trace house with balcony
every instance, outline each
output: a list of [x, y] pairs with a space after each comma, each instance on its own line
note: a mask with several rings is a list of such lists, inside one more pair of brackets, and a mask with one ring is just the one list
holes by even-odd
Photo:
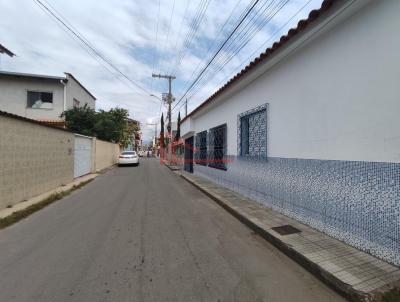
[[95, 98], [91, 92], [87, 89], [70, 73], [65, 73], [64, 77], [41, 75], [11, 72], [0, 71], [0, 110], [17, 115], [55, 125], [64, 126], [64, 120], [60, 115], [66, 110], [75, 107], [80, 107], [86, 105], [91, 108], [95, 109]]
[[184, 170], [209, 179], [251, 198], [265, 205], [389, 262], [400, 265], [400, 51], [400, 35], [396, 33], [400, 27], [400, 0], [375, 1], [363, 0], [325, 0], [320, 9], [314, 11], [236, 75], [181, 121], [181, 136], [185, 141], [185, 159]]

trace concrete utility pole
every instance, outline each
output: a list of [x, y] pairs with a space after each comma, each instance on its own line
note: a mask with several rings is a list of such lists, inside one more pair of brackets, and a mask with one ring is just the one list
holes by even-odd
[[157, 143], [156, 145], [157, 139], [157, 133], [158, 123], [147, 123], [147, 125], [151, 126], [155, 126], [154, 141], [153, 139], [154, 144], [153, 142], [153, 155], [157, 154], [155, 153], [154, 152], [155, 152], [157, 148], [156, 147]]
[[171, 105], [173, 100], [172, 91], [172, 80], [176, 79], [176, 77], [171, 75], [152, 74], [152, 77], [155, 78], [163, 78], [168, 80], [169, 85], [169, 89], [167, 101], [168, 105], [168, 121], [167, 128], [168, 136], [170, 141], [168, 147], [168, 159], [171, 160], [171, 150], [172, 152], [171, 145], [172, 136], [171, 129]]
[[185, 106], [185, 118], [187, 115], [187, 107], [188, 101], [186, 97]]
[[151, 126], [155, 126], [155, 137], [157, 137], [157, 135], [158, 123], [147, 123], [147, 125]]

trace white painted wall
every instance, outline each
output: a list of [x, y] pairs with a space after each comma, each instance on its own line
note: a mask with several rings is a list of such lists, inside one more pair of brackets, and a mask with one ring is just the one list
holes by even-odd
[[[19, 77], [19, 78], [4, 76], [0, 76], [0, 110], [15, 114], [21, 116], [37, 120], [41, 119], [46, 120], [63, 120], [60, 116], [64, 110], [64, 87], [59, 80], [38, 79], [26, 77]], [[73, 100], [74, 98], [80, 101], [81, 106], [87, 103], [89, 107], [95, 109], [95, 99], [88, 93], [71, 77], [67, 75], [68, 80], [66, 90], [66, 108], [69, 109], [73, 107]], [[51, 109], [39, 109], [27, 108], [27, 91], [53, 92], [53, 104]]]
[[217, 106], [200, 111], [182, 124], [182, 134], [192, 130], [196, 132], [209, 129], [223, 123], [227, 123], [228, 154], [237, 155], [237, 114], [265, 103], [269, 103], [268, 140], [268, 155], [274, 157], [377, 161], [400, 162], [400, 35], [395, 34], [400, 27], [400, 0], [385, 0], [371, 2], [355, 14], [318, 37], [282, 61], [260, 77], [224, 101], [219, 102]]
[[[56, 80], [49, 81], [47, 80], [40, 80], [25, 78], [20, 78], [16, 79], [12, 78], [0, 77], [0, 110], [33, 119], [61, 119], [59, 117], [63, 110], [63, 89], [61, 84]], [[34, 91], [53, 92], [53, 109], [37, 109], [27, 108], [27, 91]]]
[[68, 75], [66, 75], [68, 81], [67, 83], [66, 100], [67, 98], [66, 104], [68, 109], [73, 107], [73, 100], [74, 98], [78, 100], [80, 102], [80, 106], [82, 107], [86, 104], [91, 108], [95, 109], [95, 99], [87, 92], [81, 87], [79, 83], [76, 82], [76, 80]]

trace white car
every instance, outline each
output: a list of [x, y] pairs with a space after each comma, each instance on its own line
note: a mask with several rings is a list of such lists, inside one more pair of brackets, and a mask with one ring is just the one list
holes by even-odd
[[119, 166], [124, 165], [139, 165], [139, 157], [136, 152], [137, 151], [124, 151], [120, 154], [119, 158], [118, 163]]
[[141, 150], [139, 151], [138, 152], [139, 156], [142, 157], [143, 157], [144, 153], [145, 152]]

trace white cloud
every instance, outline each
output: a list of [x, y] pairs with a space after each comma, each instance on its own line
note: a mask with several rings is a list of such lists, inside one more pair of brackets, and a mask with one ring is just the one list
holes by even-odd
[[[110, 0], [106, 1], [90, 0], [72, 1], [46, 0], [56, 9], [104, 55], [129, 77], [140, 83], [149, 91], [152, 87], [154, 93], [159, 95], [167, 90], [166, 80], [150, 79], [153, 68], [153, 57], [155, 57], [155, 72], [166, 72], [173, 64], [196, 13], [200, 1], [176, 0], [170, 29], [169, 27], [173, 1], [160, 1], [160, 9], [157, 44], [155, 39], [158, 13], [158, 0]], [[64, 71], [71, 72], [98, 98], [97, 105], [99, 109], [106, 109], [117, 106], [128, 109], [132, 117], [141, 121], [145, 140], [149, 140], [154, 132], [154, 126], [146, 126], [148, 120], [158, 121], [160, 105], [157, 100], [136, 89], [132, 85], [117, 79], [98, 62], [90, 56], [82, 45], [76, 42], [56, 23], [31, 0], [0, 0], [0, 42], [17, 54], [14, 58], [2, 57], [2, 70], [54, 75], [62, 75]], [[210, 0], [208, 8], [192, 42], [184, 57], [178, 75], [179, 79], [174, 82], [174, 92], [182, 91], [184, 83], [191, 79], [192, 73], [198, 65], [203, 66], [211, 54], [206, 51], [216, 38], [213, 50], [234, 26], [233, 21], [225, 30], [225, 36], [220, 34], [222, 26], [232, 11], [232, 20], [236, 20], [250, 2], [249, 0], [228, 0], [224, 1]], [[220, 85], [247, 63], [242, 61], [266, 41], [271, 33], [272, 27], [266, 27], [219, 73], [208, 80], [206, 84], [190, 102], [189, 108], [195, 107]], [[303, 0], [291, 0], [272, 20], [274, 27], [283, 24], [307, 1]], [[311, 9], [319, 7], [321, 0], [313, 0], [301, 16]], [[284, 30], [298, 22], [294, 20]]]

